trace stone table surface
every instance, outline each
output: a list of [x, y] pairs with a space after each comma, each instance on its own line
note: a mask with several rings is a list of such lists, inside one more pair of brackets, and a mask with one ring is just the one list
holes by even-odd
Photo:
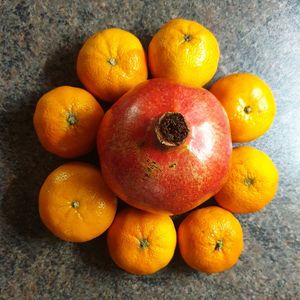
[[[300, 256], [299, 189], [300, 170], [300, 0], [268, 0], [160, 1], [69, 1], [0, 0], [0, 231], [0, 299], [215, 299], [300, 299]], [[218, 70], [214, 80], [230, 73], [245, 71], [258, 74], [272, 87], [277, 101], [278, 111], [272, 128], [262, 137], [251, 144], [269, 154], [280, 170], [280, 186], [275, 200], [260, 213], [238, 216], [244, 228], [245, 250], [237, 265], [229, 271], [209, 276], [192, 270], [185, 265], [177, 252], [169, 266], [154, 276], [139, 277], [128, 274], [117, 268], [108, 256], [104, 236], [84, 244], [65, 243], [52, 236], [42, 224], [38, 216], [37, 197], [40, 186], [49, 172], [65, 161], [48, 153], [39, 145], [33, 129], [32, 118], [36, 102], [44, 92], [61, 85], [81, 86], [76, 75], [74, 65], [78, 51], [86, 38], [96, 31], [113, 26], [126, 29], [137, 35], [146, 47], [154, 34], [168, 19], [181, 17], [197, 20], [214, 32], [220, 44], [221, 58]], [[97, 163], [95, 151], [81, 160]]]

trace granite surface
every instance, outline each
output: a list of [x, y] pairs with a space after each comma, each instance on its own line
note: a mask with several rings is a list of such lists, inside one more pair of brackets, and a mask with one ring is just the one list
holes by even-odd
[[[300, 0], [285, 0], [261, 1], [257, 0], [195, 1], [184, 0], [168, 1], [33, 1], [0, 0], [0, 240], [0, 299], [201, 299], [300, 299], [300, 235], [299, 209], [300, 191], [299, 185], [300, 171]], [[154, 276], [138, 277], [127, 274], [117, 268], [108, 256], [104, 236], [85, 244], [74, 244], [62, 242], [50, 234], [41, 223], [38, 216], [37, 201], [38, 190], [48, 173], [64, 161], [48, 153], [39, 145], [32, 126], [32, 117], [36, 102], [43, 93], [60, 85], [81, 86], [75, 74], [74, 63], [79, 49], [85, 39], [95, 31], [112, 26], [121, 27], [137, 34], [146, 48], [153, 34], [168, 20], [175, 17], [189, 18], [201, 22], [215, 33], [219, 41], [222, 55], [218, 71], [214, 79], [233, 72], [242, 71], [254, 72], [266, 80], [272, 88], [277, 100], [278, 112], [273, 126], [265, 135], [251, 144], [268, 153], [277, 165], [280, 172], [280, 184], [276, 199], [260, 213], [238, 216], [244, 228], [245, 249], [238, 264], [227, 272], [210, 276], [195, 272], [188, 268], [177, 253], [168, 267]], [[97, 158], [94, 152], [81, 160], [97, 163]]]

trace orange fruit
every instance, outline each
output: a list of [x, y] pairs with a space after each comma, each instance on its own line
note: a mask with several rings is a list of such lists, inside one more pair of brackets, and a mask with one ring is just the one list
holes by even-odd
[[247, 146], [243, 146], [238, 148], [233, 149], [232, 156], [232, 163], [227, 182], [215, 196], [216, 200], [219, 205], [232, 212], [237, 213], [250, 213], [259, 211], [267, 205], [275, 196], [278, 184], [279, 175], [276, 167], [267, 154], [252, 147]]
[[218, 43], [214, 35], [206, 28], [200, 24], [194, 21], [182, 19], [173, 19], [164, 25], [154, 36], [149, 45], [148, 53], [149, 67], [153, 76], [167, 78], [177, 82], [195, 87], [201, 87], [207, 83], [214, 75], [217, 69], [220, 53]]
[[48, 229], [55, 235], [63, 240], [71, 242], [84, 242], [95, 238], [103, 233], [111, 224], [114, 218], [117, 207], [117, 201], [115, 195], [108, 189], [103, 180], [99, 170], [95, 167], [89, 164], [77, 162], [71, 162], [63, 165], [54, 170], [47, 178], [41, 188], [39, 195], [39, 211], [41, 219]]
[[210, 90], [219, 100], [225, 109], [229, 118], [233, 142], [247, 142], [257, 138], [265, 133], [271, 125], [274, 119], [276, 111], [276, 104], [271, 90], [263, 80], [254, 74], [244, 73], [237, 73], [222, 78], [213, 85]]
[[101, 99], [107, 101], [113, 101], [117, 99], [134, 86], [146, 80], [148, 75], [146, 57], [143, 47], [138, 38], [129, 32], [118, 28], [111, 28], [96, 33], [85, 42], [79, 53], [77, 61], [77, 73], [81, 81], [89, 91]]
[[196, 270], [208, 273], [222, 272], [230, 268], [237, 263], [243, 249], [243, 233], [242, 228], [238, 220], [229, 212], [219, 207], [213, 206], [195, 210], [186, 217], [180, 225], [178, 231], [178, 240], [180, 252], [185, 262], [191, 267]]
[[50, 91], [43, 95], [38, 101], [34, 115], [34, 126], [40, 142], [48, 151], [64, 158], [71, 158], [86, 154], [94, 147], [98, 128], [104, 113], [101, 107], [94, 97], [88, 92], [82, 89], [68, 86], [61, 86]]
[[127, 208], [120, 212], [115, 219], [108, 231], [107, 240], [109, 252], [113, 260], [119, 267], [132, 274], [143, 275], [155, 273], [167, 265], [173, 257], [176, 245], [176, 231], [172, 220], [169, 216], [162, 214], [155, 214], [143, 211], [133, 208]]

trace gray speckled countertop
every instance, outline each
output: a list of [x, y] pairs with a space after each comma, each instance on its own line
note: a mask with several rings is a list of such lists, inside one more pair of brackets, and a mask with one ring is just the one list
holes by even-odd
[[[300, 299], [300, 260], [299, 186], [300, 170], [300, 4], [299, 0], [280, 0], [190, 1], [186, 0], [172, 1], [33, 1], [1, 0], [0, 5], [0, 229], [0, 299], [11, 299], [185, 299], [213, 298], [224, 299]], [[245, 249], [238, 264], [227, 272], [210, 276], [195, 272], [188, 268], [177, 253], [169, 266], [156, 275], [144, 277], [132, 276], [116, 268], [107, 253], [104, 236], [85, 244], [74, 244], [62, 242], [50, 234], [40, 222], [37, 207], [37, 196], [39, 188], [48, 173], [64, 161], [44, 151], [37, 141], [32, 124], [32, 117], [36, 102], [43, 93], [59, 85], [81, 86], [75, 74], [74, 63], [80, 46], [89, 35], [98, 30], [113, 26], [121, 27], [135, 33], [146, 46], [152, 36], [164, 22], [175, 16], [194, 19], [204, 24], [214, 32], [219, 41], [222, 55], [218, 71], [214, 79], [236, 71], [254, 72], [266, 80], [272, 88], [277, 100], [278, 112], [273, 126], [265, 135], [252, 144], [269, 154], [278, 166], [280, 173], [280, 185], [276, 199], [260, 213], [238, 216], [244, 228]], [[82, 160], [96, 163], [95, 152]]]

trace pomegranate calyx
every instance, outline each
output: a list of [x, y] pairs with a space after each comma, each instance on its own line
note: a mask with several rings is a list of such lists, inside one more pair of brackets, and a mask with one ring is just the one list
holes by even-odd
[[155, 130], [156, 136], [159, 142], [163, 145], [168, 147], [172, 147], [181, 145], [185, 140], [189, 133], [189, 129], [182, 114], [177, 112], [167, 112], [160, 116], [155, 126]]

